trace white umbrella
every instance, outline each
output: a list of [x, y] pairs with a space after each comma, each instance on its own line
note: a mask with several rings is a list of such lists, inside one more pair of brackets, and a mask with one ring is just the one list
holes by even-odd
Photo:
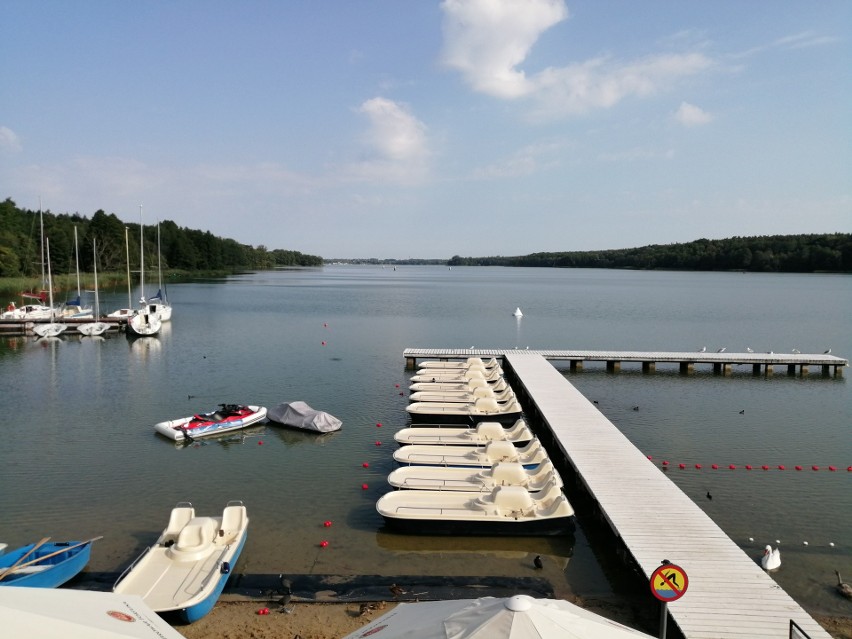
[[54, 589], [19, 587], [0, 587], [0, 627], [4, 636], [13, 639], [52, 639], [59, 637], [66, 639], [118, 639], [128, 637], [138, 639], [154, 638], [161, 639], [184, 639], [182, 635], [175, 630], [150, 609], [139, 596], [69, 589]]
[[517, 595], [507, 598], [486, 597], [475, 599], [399, 604], [394, 609], [343, 639], [467, 639], [547, 639], [655, 639], [650, 635], [640, 632], [562, 600], [538, 599], [525, 595]]

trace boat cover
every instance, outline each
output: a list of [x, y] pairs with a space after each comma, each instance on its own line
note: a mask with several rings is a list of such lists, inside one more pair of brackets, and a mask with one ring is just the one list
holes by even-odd
[[342, 421], [325, 412], [312, 409], [307, 403], [299, 401], [280, 404], [269, 410], [267, 416], [269, 420], [284, 425], [296, 428], [324, 433], [339, 430], [342, 425]]

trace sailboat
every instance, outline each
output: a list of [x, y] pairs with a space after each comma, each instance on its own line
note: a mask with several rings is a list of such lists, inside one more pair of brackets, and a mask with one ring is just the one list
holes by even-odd
[[77, 228], [75, 225], [74, 230], [75, 260], [76, 264], [77, 297], [65, 302], [62, 308], [61, 315], [64, 318], [85, 319], [93, 317], [93, 311], [91, 307], [86, 308], [82, 307], [81, 296], [78, 241]]
[[109, 325], [100, 321], [99, 295], [97, 271], [97, 257], [96, 240], [93, 239], [93, 247], [94, 259], [93, 263], [94, 275], [94, 284], [95, 306], [94, 317], [95, 321], [77, 325], [77, 331], [86, 336], [97, 336], [103, 334], [109, 327]]
[[160, 227], [158, 222], [157, 230], [158, 266], [158, 281], [159, 287], [156, 295], [148, 299], [150, 309], [157, 314], [162, 322], [170, 321], [172, 313], [172, 308], [169, 303], [164, 291], [162, 279], [160, 239]]
[[[57, 336], [67, 329], [67, 325], [51, 321], [50, 323], [38, 324], [33, 328], [33, 332], [40, 337], [53, 337]], [[52, 279], [50, 265], [49, 238], [45, 238], [46, 247], [47, 271], [47, 279], [49, 295], [49, 303], [52, 310], [53, 307], [53, 292]], [[51, 316], [51, 320], [55, 319]]]
[[140, 204], [140, 288], [142, 308], [136, 311], [133, 316], [129, 319], [127, 326], [129, 332], [134, 335], [139, 336], [154, 336], [161, 330], [161, 321], [159, 317], [147, 303], [144, 292], [144, 230], [142, 222], [142, 208]]
[[0, 315], [0, 319], [30, 320], [53, 319], [54, 315], [54, 307], [45, 305], [47, 298], [45, 271], [45, 243], [42, 208], [40, 200], [39, 205], [40, 231], [41, 259], [41, 275], [42, 289], [39, 293], [31, 292], [21, 292], [23, 303], [22, 307], [16, 307], [15, 302], [10, 302], [5, 312]]
[[133, 308], [131, 288], [130, 257], [129, 259], [129, 243], [128, 228], [125, 227], [126, 258], [127, 270], [128, 302], [128, 307], [118, 309], [108, 314], [107, 317], [116, 318], [129, 318], [136, 312]]

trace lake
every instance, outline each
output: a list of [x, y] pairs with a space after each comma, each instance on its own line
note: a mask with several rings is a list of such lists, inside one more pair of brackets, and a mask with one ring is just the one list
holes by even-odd
[[[406, 348], [498, 348], [692, 351], [700, 348], [786, 352], [852, 354], [852, 288], [849, 276], [456, 267], [335, 265], [314, 269], [251, 273], [218, 280], [169, 285], [174, 317], [157, 338], [3, 338], [0, 344], [0, 375], [4, 404], [22, 420], [6, 420], [0, 480], [1, 539], [13, 546], [44, 537], [85, 539], [104, 534], [93, 550], [90, 571], [120, 571], [157, 537], [176, 501], [191, 500], [199, 514], [218, 514], [231, 498], [245, 501], [251, 521], [249, 538], [238, 569], [246, 573], [531, 576], [532, 557], [540, 553], [556, 592], [610, 597], [610, 577], [598, 558], [607, 551], [585, 536], [581, 521], [574, 538], [443, 538], [398, 536], [384, 531], [374, 502], [389, 489], [385, 478], [393, 468], [393, 432], [405, 426], [409, 378], [402, 352]], [[758, 559], [765, 544], [781, 540], [782, 568], [772, 577], [808, 610], [848, 615], [848, 603], [833, 592], [834, 569], [852, 573], [852, 402], [848, 379], [823, 378], [813, 366], [809, 377], [753, 376], [749, 365], [724, 378], [700, 367], [689, 378], [662, 364], [652, 376], [629, 364], [610, 375], [601, 363], [572, 374], [565, 364], [563, 373], [644, 453], [675, 466], [667, 474], [749, 554]], [[265, 425], [226, 439], [179, 446], [154, 434], [153, 423], [213, 409], [220, 403], [276, 404], [300, 400], [343, 419], [342, 431], [320, 436]], [[101, 291], [102, 309], [126, 306], [126, 290]], [[727, 470], [728, 465], [786, 465], [787, 471]]]

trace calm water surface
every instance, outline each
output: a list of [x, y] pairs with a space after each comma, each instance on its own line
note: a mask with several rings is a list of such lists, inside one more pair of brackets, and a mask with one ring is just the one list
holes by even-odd
[[[321, 269], [246, 274], [221, 281], [173, 285], [169, 291], [175, 316], [158, 338], [4, 338], [0, 346], [0, 386], [6, 408], [19, 419], [6, 421], [0, 480], [0, 539], [14, 545], [40, 538], [105, 538], [96, 544], [89, 570], [122, 570], [161, 530], [174, 503], [189, 499], [201, 514], [217, 514], [230, 498], [245, 501], [252, 522], [240, 569], [253, 573], [489, 575], [530, 576], [533, 555], [546, 557], [545, 575], [560, 592], [602, 597], [610, 594], [609, 576], [596, 559], [608, 550], [590, 543], [581, 526], [573, 539], [466, 539], [405, 537], [384, 532], [374, 503], [388, 488], [385, 478], [393, 468], [393, 432], [405, 426], [409, 372], [401, 355], [405, 347], [663, 350], [743, 350], [852, 353], [852, 281], [848, 276], [638, 272], [487, 268], [332, 266]], [[583, 372], [564, 374], [648, 456], [674, 464], [668, 475], [749, 554], [758, 557], [764, 544], [781, 540], [783, 565], [773, 577], [796, 599], [811, 610], [849, 614], [849, 603], [833, 594], [833, 568], [852, 576], [852, 420], [849, 379], [824, 379], [814, 370], [808, 378], [752, 377], [749, 366], [724, 379], [701, 369], [689, 378], [661, 365], [652, 377], [626, 365], [616, 376], [588, 364]], [[343, 430], [322, 437], [264, 425], [227, 440], [180, 447], [153, 434], [152, 424], [234, 402], [270, 405], [301, 399], [344, 420]], [[728, 471], [730, 464], [821, 466], [821, 471]], [[118, 290], [101, 302], [106, 309], [125, 305], [127, 294]], [[525, 312], [520, 321], [511, 316], [516, 306]]]

